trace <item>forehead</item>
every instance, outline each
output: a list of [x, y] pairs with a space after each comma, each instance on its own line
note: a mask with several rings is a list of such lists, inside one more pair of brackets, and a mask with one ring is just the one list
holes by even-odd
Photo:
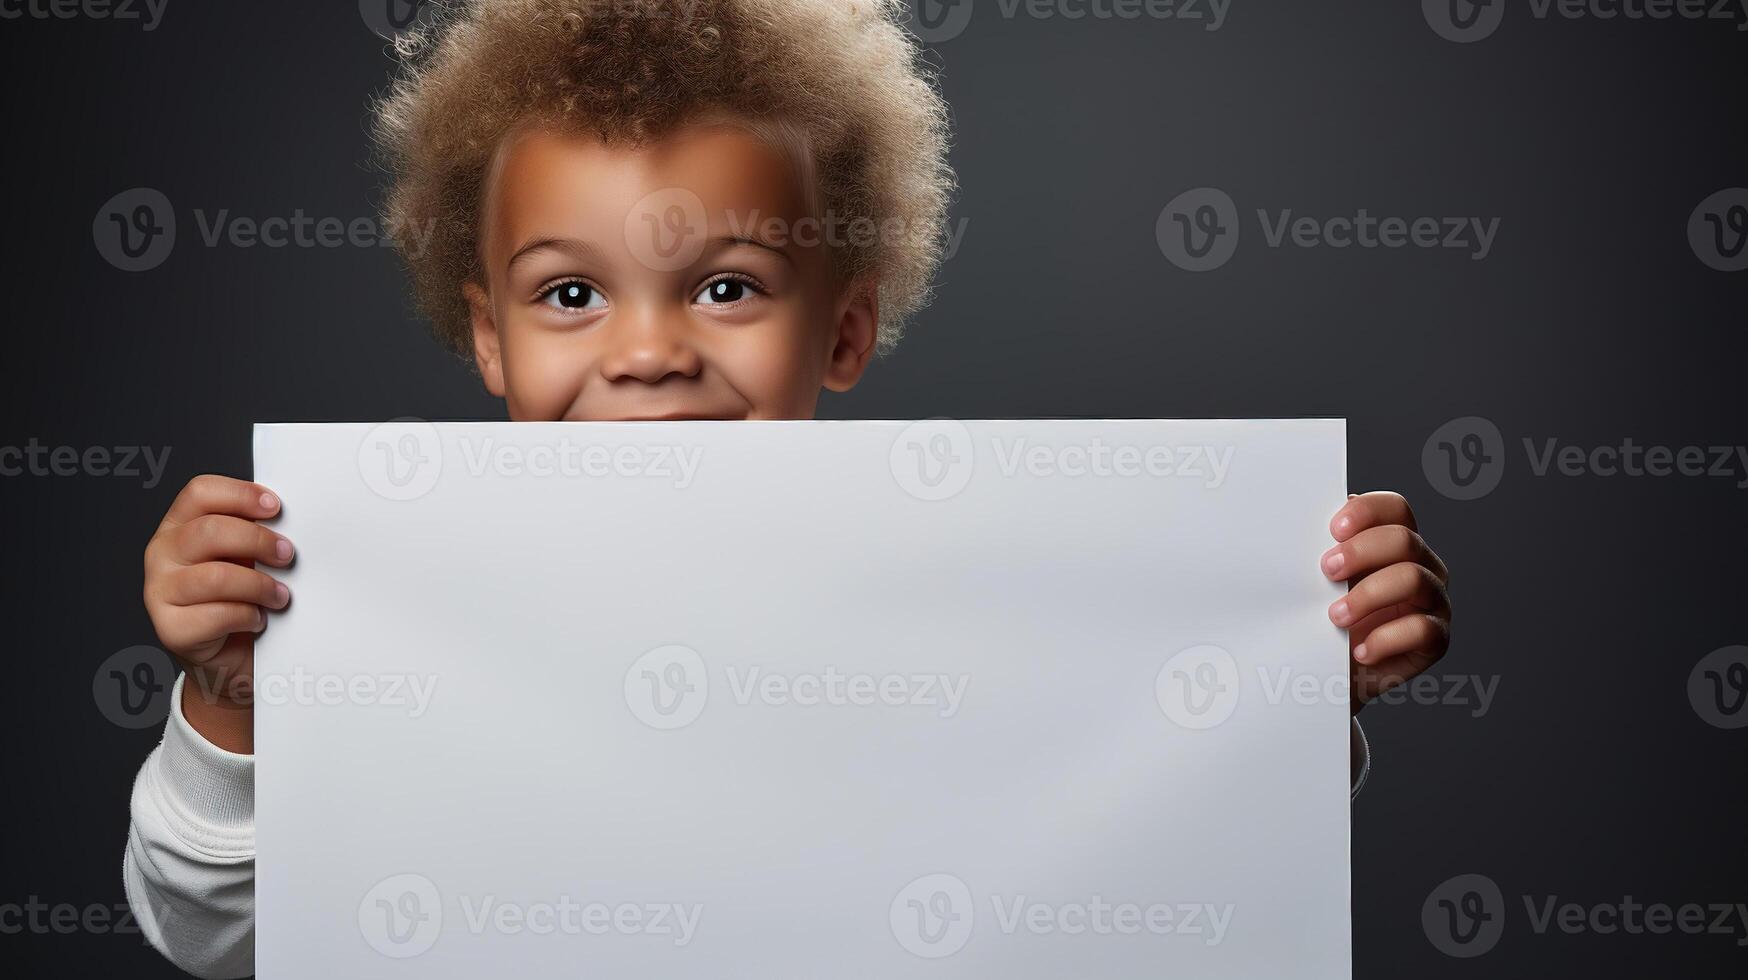
[[743, 227], [774, 217], [795, 221], [805, 216], [806, 194], [787, 156], [751, 133], [727, 125], [690, 126], [643, 145], [609, 145], [590, 135], [569, 135], [538, 131], [519, 135], [506, 144], [488, 189], [489, 246], [500, 248], [532, 237], [558, 235], [587, 238], [602, 246], [613, 246], [629, 214], [648, 196], [683, 188], [702, 201], [712, 227], [739, 221]]

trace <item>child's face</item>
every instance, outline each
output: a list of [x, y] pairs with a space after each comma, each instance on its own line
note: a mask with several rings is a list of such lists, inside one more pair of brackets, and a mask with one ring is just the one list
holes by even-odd
[[[476, 357], [488, 391], [504, 399], [514, 420], [713, 419], [811, 418], [821, 389], [846, 390], [857, 382], [873, 350], [878, 313], [871, 284], [843, 287], [832, 272], [828, 249], [806, 234], [763, 238], [770, 218], [793, 230], [807, 214], [805, 193], [784, 156], [739, 128], [693, 126], [642, 148], [610, 147], [593, 138], [530, 132], [507, 146], [485, 208], [482, 248], [487, 283], [464, 287], [472, 309]], [[664, 205], [675, 188], [695, 194], [707, 217], [676, 261], [698, 254], [682, 268], [669, 270], [678, 215]], [[649, 195], [666, 191], [648, 219]]]

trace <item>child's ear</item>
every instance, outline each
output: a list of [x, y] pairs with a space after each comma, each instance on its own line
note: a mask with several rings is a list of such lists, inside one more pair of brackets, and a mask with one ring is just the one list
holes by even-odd
[[872, 357], [877, 339], [879, 318], [878, 288], [874, 283], [857, 283], [848, 288], [839, 303], [823, 386], [833, 392], [846, 392], [856, 385]]
[[505, 390], [501, 356], [500, 337], [487, 294], [479, 285], [471, 282], [463, 284], [464, 297], [469, 305], [476, 363], [488, 392], [498, 398], [504, 397]]

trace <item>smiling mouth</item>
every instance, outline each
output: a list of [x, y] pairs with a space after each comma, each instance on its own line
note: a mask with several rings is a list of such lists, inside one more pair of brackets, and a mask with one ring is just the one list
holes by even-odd
[[641, 422], [715, 421], [736, 421], [738, 417], [717, 414], [678, 412], [649, 415], [627, 415], [604, 421]]
[[667, 412], [636, 412], [591, 414], [572, 418], [577, 421], [612, 422], [671, 422], [694, 421], [737, 421], [745, 419], [745, 413], [737, 411], [694, 411], [676, 410]]

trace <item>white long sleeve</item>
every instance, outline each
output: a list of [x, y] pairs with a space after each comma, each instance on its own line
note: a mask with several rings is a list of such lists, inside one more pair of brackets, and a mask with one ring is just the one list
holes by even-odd
[[254, 756], [229, 753], [211, 744], [188, 724], [180, 708], [185, 674], [175, 685], [163, 740], [146, 759], [133, 785], [129, 836], [122, 866], [127, 899], [147, 940], [179, 968], [204, 979], [246, 977], [254, 971], [254, 880], [255, 846], [253, 784]]

